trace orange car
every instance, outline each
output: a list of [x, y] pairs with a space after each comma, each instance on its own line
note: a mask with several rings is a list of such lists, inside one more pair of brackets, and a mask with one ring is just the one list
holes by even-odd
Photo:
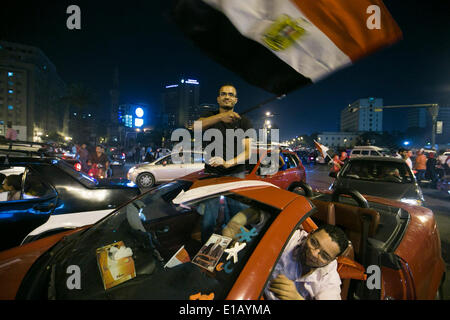
[[[261, 299], [265, 287], [282, 250], [296, 229], [300, 227], [310, 232], [323, 222], [339, 225], [344, 229], [352, 243], [344, 254], [338, 260], [338, 270], [342, 280], [341, 295], [343, 299], [434, 299], [439, 292], [445, 269], [441, 255], [440, 240], [433, 214], [430, 210], [393, 201], [368, 197], [369, 203], [358, 192], [339, 190], [332, 194], [313, 194], [306, 189], [307, 197], [287, 191], [263, 181], [245, 180], [230, 177], [178, 180], [157, 187], [127, 203], [93, 226], [52, 236], [0, 253], [0, 299], [249, 299]], [[232, 215], [243, 210], [250, 210], [257, 213], [260, 219], [257, 224], [243, 228], [238, 236], [239, 250], [222, 235]], [[367, 285], [365, 270], [370, 266], [377, 266], [381, 271], [379, 288]], [[199, 254], [209, 255], [215, 243], [214, 260], [196, 259]], [[104, 252], [102, 260], [98, 259], [99, 252]], [[222, 250], [217, 250], [217, 243], [223, 245]]]

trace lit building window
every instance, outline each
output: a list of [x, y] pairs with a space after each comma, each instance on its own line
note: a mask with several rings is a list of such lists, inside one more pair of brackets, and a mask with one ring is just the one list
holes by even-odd
[[9, 95], [10, 94], [14, 93], [14, 91], [12, 90], [8, 90]]
[[8, 76], [11, 77], [15, 74], [12, 72], [8, 72]]
[[13, 106], [12, 105], [8, 105], [8, 110], [13, 110]]

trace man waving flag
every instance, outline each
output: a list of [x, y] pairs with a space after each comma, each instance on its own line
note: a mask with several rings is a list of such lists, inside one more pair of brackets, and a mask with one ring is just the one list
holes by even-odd
[[303, 86], [318, 81], [333, 72], [351, 64], [357, 60], [401, 39], [402, 33], [381, 0], [192, 0], [175, 0], [173, 15], [176, 22], [187, 36], [213, 59], [238, 74], [251, 84], [278, 95], [284, 94]]

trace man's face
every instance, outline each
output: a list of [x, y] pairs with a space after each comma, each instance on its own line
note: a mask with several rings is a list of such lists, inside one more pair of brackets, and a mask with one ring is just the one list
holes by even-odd
[[84, 150], [86, 148], [86, 144], [82, 144], [83, 145], [81, 146]]
[[308, 236], [306, 244], [304, 250], [304, 261], [309, 267], [316, 268], [322, 267], [327, 265], [331, 262], [336, 258], [340, 251], [339, 246], [335, 241], [334, 242], [325, 230], [319, 230], [321, 231], [312, 233]]
[[219, 96], [217, 97], [217, 101], [220, 107], [227, 110], [232, 110], [237, 102], [237, 100], [238, 102], [236, 89], [232, 86], [224, 86], [220, 88], [219, 92]]
[[104, 149], [98, 146], [96, 148], [96, 152], [99, 153], [103, 153], [104, 150], [102, 150]]

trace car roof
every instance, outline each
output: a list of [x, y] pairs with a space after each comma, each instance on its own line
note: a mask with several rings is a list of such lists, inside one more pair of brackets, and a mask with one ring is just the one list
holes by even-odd
[[404, 159], [387, 156], [382, 157], [380, 156], [363, 156], [361, 157], [353, 157], [349, 159], [350, 162], [359, 161], [381, 161], [390, 162], [405, 163], [405, 161]]
[[256, 180], [247, 180], [229, 176], [200, 178], [200, 179], [195, 175], [190, 175], [178, 180], [192, 181], [193, 184], [188, 191], [195, 190], [191, 193], [202, 193], [206, 192], [204, 196], [207, 196], [208, 191], [210, 195], [217, 194], [215, 189], [217, 185], [221, 185], [221, 193], [228, 191], [266, 204], [276, 208], [282, 209], [300, 195], [287, 191], [267, 182]]
[[42, 157], [44, 158], [38, 157], [19, 157], [0, 155], [0, 165], [11, 164], [18, 163], [16, 164], [23, 163], [34, 163], [53, 164], [55, 160], [56, 161], [60, 161], [62, 160], [55, 157]]

